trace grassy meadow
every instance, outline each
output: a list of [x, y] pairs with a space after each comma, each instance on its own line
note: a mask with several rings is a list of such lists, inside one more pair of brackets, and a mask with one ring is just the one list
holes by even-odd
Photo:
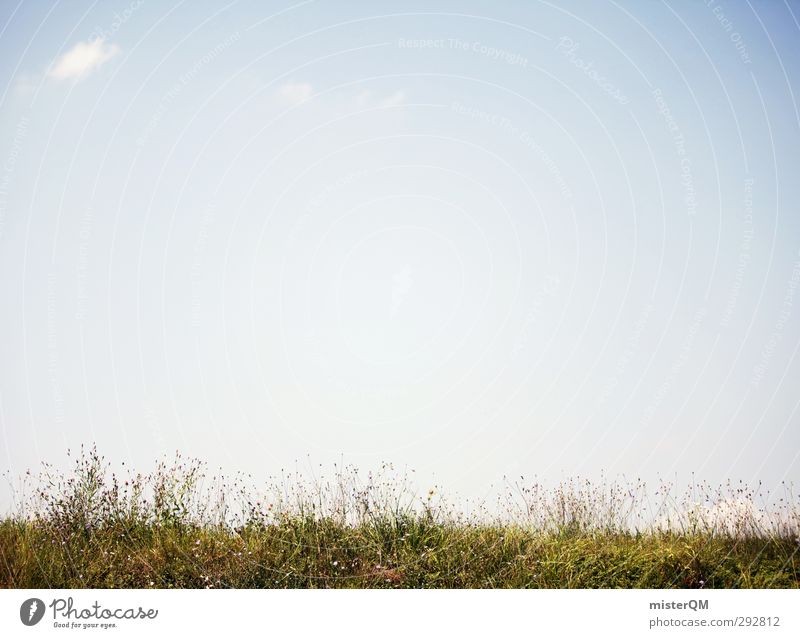
[[37, 474], [28, 474], [15, 489], [15, 510], [0, 521], [0, 586], [8, 588], [328, 588], [332, 587], [379, 588], [797, 588], [800, 583], [800, 504], [787, 486], [778, 498], [737, 482], [718, 487], [697, 485], [679, 495], [666, 483], [652, 491], [643, 483], [568, 481], [549, 488], [518, 476], [493, 503], [457, 507], [434, 489], [418, 495], [409, 478], [388, 467], [362, 476], [354, 467], [337, 468], [330, 480], [283, 475], [257, 490], [249, 476], [212, 476], [201, 462], [174, 457], [145, 474], [128, 469], [118, 473], [94, 450], [81, 451], [67, 474], [46, 466]]

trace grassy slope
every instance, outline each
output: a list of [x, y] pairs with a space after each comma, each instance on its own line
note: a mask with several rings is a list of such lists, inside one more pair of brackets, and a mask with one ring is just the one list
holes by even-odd
[[77, 533], [65, 542], [49, 528], [31, 522], [7, 520], [0, 523], [0, 586], [9, 587], [45, 588], [50, 587], [427, 587], [798, 587], [800, 583], [797, 544], [791, 540], [739, 539], [668, 534], [576, 533], [538, 533], [517, 527], [451, 526], [419, 520], [355, 528], [325, 521], [295, 520], [279, 525], [231, 530], [222, 528], [118, 527]]
[[[716, 517], [679, 516], [682, 505], [670, 504], [670, 524], [639, 533], [624, 530], [640, 528], [633, 514], [644, 505], [636, 489], [573, 483], [552, 490], [522, 489], [522, 516], [504, 523], [486, 516], [465, 517], [444, 506], [408, 494], [405, 483], [371, 476], [364, 482], [355, 471], [338, 475], [332, 483], [300, 485], [295, 481], [279, 484], [270, 494], [255, 500], [241, 482], [207, 481], [199, 463], [160, 464], [152, 475], [129, 474], [127, 480], [118, 479], [94, 451], [80, 456], [71, 475], [43, 471], [32, 495], [17, 514], [0, 521], [0, 586], [23, 588], [138, 587], [542, 587], [755, 588], [800, 586], [800, 546], [797, 503], [791, 497], [778, 512], [736, 508], [712, 509]], [[736, 485], [733, 494], [746, 503], [756, 502], [755, 496]], [[706, 498], [731, 503], [730, 495], [706, 494]]]

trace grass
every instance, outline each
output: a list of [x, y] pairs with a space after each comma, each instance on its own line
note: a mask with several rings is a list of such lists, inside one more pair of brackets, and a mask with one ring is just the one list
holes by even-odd
[[176, 457], [147, 474], [128, 472], [122, 478], [94, 449], [80, 453], [70, 474], [63, 474], [46, 465], [39, 475], [28, 474], [18, 491], [17, 511], [0, 522], [0, 586], [20, 588], [131, 588], [280, 587], [569, 588], [797, 588], [800, 584], [800, 508], [787, 486], [782, 498], [766, 496], [740, 483], [714, 489], [702, 484], [675, 498], [669, 485], [661, 485], [652, 496], [643, 483], [624, 485], [606, 482], [568, 481], [550, 489], [520, 480], [511, 485], [493, 508], [477, 507], [470, 515], [461, 512], [432, 490], [419, 497], [406, 476], [397, 476], [389, 465], [363, 478], [355, 468], [340, 468], [331, 480], [305, 480], [295, 475], [277, 478], [259, 492], [246, 475], [229, 478], [208, 476], [204, 464]]

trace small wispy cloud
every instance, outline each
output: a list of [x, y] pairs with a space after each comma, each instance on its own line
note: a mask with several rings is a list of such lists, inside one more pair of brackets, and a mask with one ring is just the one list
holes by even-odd
[[381, 107], [390, 107], [399, 105], [405, 102], [406, 96], [404, 91], [398, 90], [388, 96], [383, 98], [378, 102]]
[[292, 106], [300, 104], [310, 98], [314, 91], [311, 84], [307, 83], [287, 83], [278, 88], [277, 94], [282, 101]]
[[376, 95], [373, 91], [366, 89], [357, 94], [355, 98], [355, 103], [358, 108], [376, 107], [389, 107], [396, 106], [405, 102], [406, 96], [405, 92], [401, 90], [396, 91], [387, 96]]
[[81, 80], [116, 55], [120, 50], [118, 46], [106, 43], [103, 38], [96, 38], [89, 41], [78, 43], [56, 60], [47, 75], [57, 80]]

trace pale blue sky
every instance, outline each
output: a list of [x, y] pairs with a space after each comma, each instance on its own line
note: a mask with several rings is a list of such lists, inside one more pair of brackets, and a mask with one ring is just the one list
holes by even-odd
[[4, 2], [0, 21], [0, 466], [17, 474], [45, 459], [61, 464], [66, 448], [94, 441], [108, 457], [145, 467], [159, 454], [177, 449], [226, 468], [266, 475], [293, 464], [349, 462], [369, 469], [384, 459], [463, 495], [481, 496], [506, 475], [654, 477], [763, 480], [767, 485], [799, 478], [800, 190], [800, 5], [781, 2], [302, 2], [126, 2]]

